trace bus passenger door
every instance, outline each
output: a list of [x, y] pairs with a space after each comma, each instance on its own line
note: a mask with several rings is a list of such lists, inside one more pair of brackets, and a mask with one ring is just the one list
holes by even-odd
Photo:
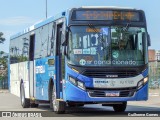
[[57, 99], [63, 99], [63, 92], [62, 83], [65, 78], [65, 57], [63, 53], [62, 55], [62, 47], [63, 47], [62, 45], [64, 36], [63, 35], [65, 34], [62, 34], [66, 31], [64, 30], [65, 26], [65, 19], [63, 18], [61, 19], [59, 19], [56, 23], [56, 29], [57, 27], [56, 32], [56, 95]]
[[34, 34], [30, 36], [30, 42], [29, 57], [29, 65], [28, 63], [29, 71], [29, 87], [30, 97], [35, 97], [34, 94], [34, 54], [35, 40], [35, 34]]

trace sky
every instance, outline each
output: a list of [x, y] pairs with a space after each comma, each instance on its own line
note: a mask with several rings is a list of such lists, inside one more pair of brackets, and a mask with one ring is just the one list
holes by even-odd
[[[46, 0], [0, 0], [0, 32], [3, 32], [6, 39], [5, 43], [4, 44], [0, 44], [0, 51], [10, 52], [9, 51], [9, 44], [10, 36], [22, 31], [24, 29], [32, 25], [37, 22], [46, 18]], [[113, 6], [126, 7], [130, 7], [144, 10], [144, 11], [146, 15], [148, 30], [149, 33], [151, 38], [151, 47], [148, 48], [151, 49], [160, 50], [160, 12], [160, 0], [47, 0], [48, 4], [48, 17], [53, 16], [69, 8], [75, 7], [86, 6]]]

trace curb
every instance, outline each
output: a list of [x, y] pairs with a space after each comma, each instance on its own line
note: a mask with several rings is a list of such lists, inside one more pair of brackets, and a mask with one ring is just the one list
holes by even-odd
[[0, 90], [0, 93], [9, 93], [9, 90]]
[[158, 93], [149, 93], [149, 96], [160, 96], [160, 94]]

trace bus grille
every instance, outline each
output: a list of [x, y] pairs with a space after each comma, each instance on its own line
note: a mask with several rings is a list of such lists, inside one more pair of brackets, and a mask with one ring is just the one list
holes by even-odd
[[[88, 93], [90, 97], [107, 97], [109, 96], [106, 96], [106, 92], [108, 91], [104, 90], [88, 90]], [[118, 97], [132, 97], [134, 94], [136, 90], [122, 90], [118, 92], [120, 92], [120, 93]]]
[[138, 75], [139, 73], [137, 71], [133, 70], [111, 70], [113, 71], [105, 70], [85, 70], [82, 74], [85, 76], [93, 78], [109, 78], [106, 76], [110, 76], [110, 78], [114, 77], [116, 74], [117, 78], [121, 78], [134, 77]]

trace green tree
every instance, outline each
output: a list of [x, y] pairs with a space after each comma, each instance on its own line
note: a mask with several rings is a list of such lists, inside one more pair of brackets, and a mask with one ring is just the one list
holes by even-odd
[[[7, 63], [7, 59], [4, 57], [2, 57], [5, 52], [4, 51], [0, 51], [0, 65], [2, 65], [4, 67], [4, 70], [3, 69], [1, 70], [0, 71], [0, 83], [1, 85], [1, 80], [4, 80], [7, 75], [7, 68], [8, 70]], [[5, 74], [4, 72], [2, 71], [5, 71]]]
[[[7, 59], [5, 57], [1, 57], [0, 60], [0, 62], [6, 69], [7, 65]], [[2, 56], [5, 52], [4, 51], [0, 51], [0, 56]]]
[[0, 32], [0, 44], [3, 43], [4, 43], [5, 39], [4, 37], [3, 39], [3, 34], [4, 33]]
[[0, 55], [4, 54], [4, 51], [0, 51]]

